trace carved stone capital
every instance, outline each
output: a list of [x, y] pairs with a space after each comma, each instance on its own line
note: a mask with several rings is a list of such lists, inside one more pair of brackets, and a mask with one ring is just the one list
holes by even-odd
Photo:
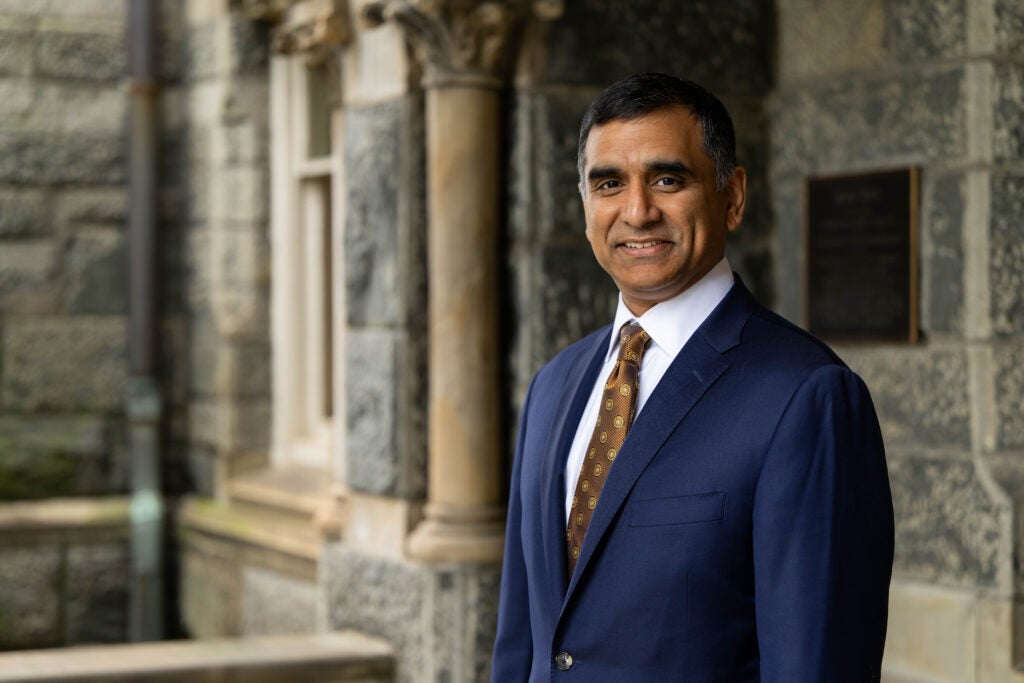
[[454, 84], [499, 87], [505, 80], [508, 70], [512, 44], [517, 36], [522, 22], [531, 17], [548, 20], [558, 17], [562, 12], [563, 0], [376, 0], [363, 7], [362, 17], [367, 26], [372, 27], [392, 21], [401, 27], [412, 44], [419, 62], [424, 69], [426, 86], [438, 87]]
[[316, 65], [324, 63], [330, 54], [345, 43], [349, 36], [348, 14], [343, 0], [304, 0], [294, 3], [274, 31], [271, 47], [276, 52], [283, 54], [302, 54], [309, 65]]

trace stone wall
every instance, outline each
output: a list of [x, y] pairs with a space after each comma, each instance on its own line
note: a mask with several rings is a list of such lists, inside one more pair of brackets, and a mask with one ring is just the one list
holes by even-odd
[[[128, 559], [126, 499], [108, 497], [126, 492], [128, 468], [124, 445], [122, 404], [127, 370], [125, 334], [127, 309], [126, 180], [124, 3], [88, 0], [71, 3], [0, 1], [0, 575], [0, 649], [123, 640], [126, 636]], [[105, 496], [90, 503], [85, 496]]]
[[161, 65], [161, 252], [163, 281], [161, 309], [166, 329], [165, 399], [170, 405], [168, 420], [168, 458], [173, 464], [171, 490], [192, 490], [207, 495], [221, 494], [229, 475], [264, 464], [268, 457], [270, 414], [269, 252], [268, 27], [213, 2], [162, 2], [159, 53]]
[[1010, 617], [1020, 586], [1015, 506], [1021, 495], [1022, 333], [1022, 161], [1022, 11], [1019, 3], [946, 0], [933, 3], [868, 1], [855, 3], [786, 0], [778, 3], [778, 86], [770, 98], [771, 152], [769, 163], [776, 239], [774, 253], [776, 302], [782, 313], [799, 322], [805, 294], [801, 288], [803, 183], [807, 176], [907, 166], [921, 167], [920, 263], [921, 341], [914, 345], [869, 345], [837, 349], [865, 379], [877, 404], [887, 448], [896, 514], [896, 552], [891, 625], [886, 657], [887, 671], [939, 681], [1009, 681], [1012, 669], [1011, 634], [1019, 637], [1022, 626]]

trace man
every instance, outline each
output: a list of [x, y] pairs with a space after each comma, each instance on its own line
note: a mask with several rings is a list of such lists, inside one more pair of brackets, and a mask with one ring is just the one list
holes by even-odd
[[878, 680], [886, 626], [893, 543], [892, 504], [880, 432], [868, 390], [827, 346], [757, 304], [724, 258], [725, 235], [741, 225], [747, 178], [735, 160], [734, 132], [728, 113], [715, 97], [695, 84], [660, 74], [643, 74], [613, 85], [594, 102], [583, 119], [579, 145], [580, 185], [588, 237], [596, 258], [620, 289], [615, 322], [563, 350], [534, 377], [523, 407], [511, 484], [498, 629], [492, 672], [494, 683], [529, 681], [842, 683]]

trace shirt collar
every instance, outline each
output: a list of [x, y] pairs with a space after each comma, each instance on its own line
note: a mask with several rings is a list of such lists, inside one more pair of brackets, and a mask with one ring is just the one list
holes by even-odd
[[658, 303], [638, 318], [626, 306], [620, 293], [606, 359], [606, 363], [617, 356], [619, 343], [619, 331], [624, 324], [635, 321], [648, 333], [652, 340], [651, 344], [660, 348], [673, 359], [696, 330], [726, 295], [734, 284], [734, 276], [728, 260], [723, 257], [707, 274], [696, 283], [671, 299]]

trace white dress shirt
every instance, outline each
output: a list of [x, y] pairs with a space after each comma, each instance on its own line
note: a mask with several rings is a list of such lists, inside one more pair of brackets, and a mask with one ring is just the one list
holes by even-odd
[[605, 358], [587, 402], [570, 448], [565, 471], [566, 492], [565, 505], [565, 520], [569, 518], [572, 500], [587, 447], [596, 425], [604, 385], [613, 368], [618, 354], [620, 329], [623, 325], [635, 321], [647, 332], [651, 340], [642, 358], [635, 409], [636, 419], [673, 360], [698, 327], [702, 324], [733, 286], [734, 277], [727, 259], [723, 258], [699, 281], [673, 298], [655, 305], [638, 318], [627, 308], [620, 293], [609, 346]]

